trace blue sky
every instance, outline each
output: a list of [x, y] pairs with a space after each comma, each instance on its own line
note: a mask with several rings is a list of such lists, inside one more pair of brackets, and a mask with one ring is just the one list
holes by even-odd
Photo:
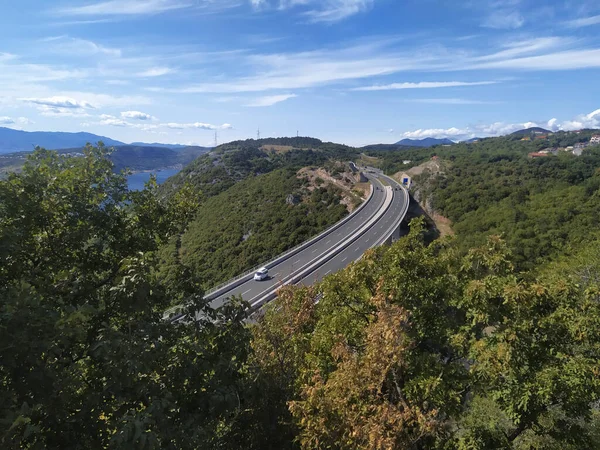
[[26, 130], [87, 131], [125, 141], [213, 144], [216, 131], [220, 142], [256, 136], [260, 127], [261, 137], [303, 135], [354, 145], [394, 142], [403, 138], [448, 137], [454, 140], [502, 134], [534, 124], [555, 129], [600, 128], [600, 3], [596, 0], [296, 0], [20, 0], [3, 4], [0, 16], [0, 125]]

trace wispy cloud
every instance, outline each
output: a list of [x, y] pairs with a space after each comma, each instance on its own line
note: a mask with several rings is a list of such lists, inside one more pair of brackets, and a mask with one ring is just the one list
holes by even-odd
[[373, 4], [375, 0], [327, 0], [322, 2], [321, 8], [312, 10], [305, 13], [308, 18], [313, 22], [338, 22], [358, 13], [368, 10]]
[[600, 15], [596, 15], [596, 16], [581, 18], [566, 22], [567, 26], [574, 28], [579, 28], [591, 26], [600, 24]]
[[318, 23], [331, 23], [338, 22], [359, 13], [367, 11], [374, 5], [374, 0], [249, 0], [250, 4], [257, 10], [261, 10], [274, 7], [279, 10], [301, 9], [301, 14], [307, 18], [309, 22]]
[[297, 94], [285, 94], [281, 95], [266, 96], [255, 99], [251, 102], [245, 106], [252, 107], [265, 107], [272, 106], [278, 103], [283, 102], [289, 99], [297, 97]]
[[498, 81], [463, 82], [457, 81], [448, 81], [446, 82], [411, 82], [395, 83], [384, 85], [377, 85], [354, 88], [351, 90], [356, 91], [379, 91], [392, 90], [415, 89], [423, 89], [446, 88], [456, 87], [489, 85], [498, 83]]
[[22, 126], [34, 123], [34, 122], [29, 119], [25, 117], [12, 118], [7, 116], [1, 116], [0, 119], [0, 125], [5, 126], [12, 128], [21, 128], [21, 125]]
[[191, 1], [171, 0], [109, 0], [111, 1], [98, 2], [83, 6], [75, 6], [63, 8], [56, 10], [57, 14], [67, 16], [108, 16], [131, 15], [147, 15], [163, 13], [169, 11], [188, 8], [194, 5]]
[[58, 108], [79, 109], [92, 109], [95, 107], [93, 105], [85, 101], [79, 101], [72, 98], [58, 96], [46, 98], [26, 98], [20, 99], [25, 102], [43, 106]]
[[121, 117], [125, 119], [133, 119], [137, 120], [146, 121], [156, 120], [157, 119], [153, 116], [149, 114], [138, 111], [126, 111], [120, 113]]
[[441, 128], [420, 129], [406, 132], [402, 134], [402, 138], [420, 139], [428, 137], [441, 138], [447, 138], [455, 140], [463, 140], [475, 137], [485, 137], [506, 135], [521, 129], [540, 126], [555, 131], [563, 130], [567, 131], [585, 128], [600, 128], [600, 108], [588, 114], [581, 114], [570, 120], [561, 122], [555, 118], [545, 121], [531, 121], [516, 123], [497, 122], [489, 124], [479, 124], [462, 128], [454, 127], [445, 129]]
[[475, 61], [464, 68], [468, 69], [507, 69], [530, 70], [568, 70], [588, 68], [596, 68], [600, 67], [600, 49], [586, 49], [582, 50], [571, 50], [548, 53], [539, 55], [516, 58], [509, 58], [499, 59], [495, 61], [479, 62]]
[[51, 43], [50, 50], [55, 52], [74, 56], [107, 55], [105, 56], [120, 57], [122, 54], [121, 49], [107, 47], [88, 40], [66, 36], [56, 36], [43, 39], [42, 42]]
[[523, 26], [525, 22], [525, 18], [517, 11], [508, 12], [503, 10], [500, 10], [493, 13], [486, 18], [482, 24], [483, 27], [497, 29], [517, 29]]
[[224, 130], [231, 129], [234, 127], [230, 124], [214, 125], [212, 124], [196, 122], [197, 123], [170, 123], [164, 124], [167, 128], [174, 129], [193, 129], [214, 130]]
[[149, 69], [148, 69], [138, 73], [138, 76], [143, 77], [158, 77], [166, 75], [172, 73], [174, 70], [170, 68], [166, 67], [154, 67]]
[[408, 99], [405, 101], [417, 103], [434, 104], [459, 105], [483, 105], [498, 104], [499, 102], [486, 101], [480, 100], [469, 99], [459, 98], [424, 98], [420, 99]]
[[101, 119], [99, 124], [103, 125], [107, 125], [121, 127], [126, 127], [130, 125], [129, 123], [123, 120], [117, 118], [111, 115], [104, 114], [100, 116], [100, 120]]

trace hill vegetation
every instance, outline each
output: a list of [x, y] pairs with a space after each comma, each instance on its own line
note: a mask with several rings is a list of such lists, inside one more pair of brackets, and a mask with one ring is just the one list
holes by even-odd
[[[181, 257], [164, 266], [164, 249], [175, 240], [196, 239], [188, 231], [208, 213], [232, 214], [224, 224], [238, 241], [243, 230], [232, 225], [237, 214], [251, 214], [244, 204], [257, 196], [299, 221], [296, 211], [335, 211], [317, 198], [338, 195], [327, 190], [307, 192], [293, 167], [296, 161], [327, 159], [344, 149], [330, 144], [270, 154], [258, 149], [258, 143], [238, 144], [218, 157], [225, 183], [213, 192], [196, 162], [185, 178], [197, 182], [166, 193], [152, 186], [141, 192], [128, 192], [124, 177], [115, 171], [104, 149], [87, 148], [84, 158], [69, 158], [41, 150], [34, 153], [21, 173], [0, 182], [0, 437], [2, 448], [359, 449], [591, 449], [600, 447], [600, 247], [591, 218], [597, 213], [599, 152], [592, 147], [580, 157], [565, 155], [531, 160], [525, 155], [541, 144], [504, 137], [437, 150], [446, 175], [420, 179], [436, 207], [455, 220], [456, 239], [426, 243], [421, 220], [412, 222], [410, 234], [391, 246], [369, 251], [361, 261], [309, 288], [287, 287], [253, 324], [244, 323], [243, 306], [235, 301], [215, 312], [202, 299], [202, 278], [196, 272], [217, 273], [216, 266], [194, 265], [218, 246], [233, 248], [234, 242], [197, 241], [195, 260]], [[433, 149], [373, 153], [385, 168], [396, 169], [408, 158], [416, 165], [431, 158]], [[173, 302], [184, 302], [199, 322], [173, 326], [161, 320], [162, 312]], [[292, 207], [273, 193], [286, 190], [301, 193], [303, 201]], [[532, 223], [544, 240], [521, 235], [525, 224]], [[256, 227], [269, 210], [265, 207], [252, 216]], [[547, 245], [551, 237], [562, 239], [562, 248]], [[295, 224], [282, 222], [281, 237]], [[205, 222], [216, 233], [217, 223]], [[566, 134], [555, 141], [574, 139]]]
[[[194, 161], [175, 176], [168, 180], [163, 186], [164, 193], [174, 192], [182, 186], [188, 183], [205, 196], [213, 196], [225, 191], [239, 181], [249, 176], [265, 174], [280, 168], [294, 168], [298, 169], [308, 166], [320, 166], [330, 160], [349, 161], [359, 154], [357, 149], [333, 143], [324, 143], [318, 139], [299, 137], [297, 138], [274, 138], [255, 140], [237, 141], [222, 145]], [[282, 146], [290, 149], [283, 152], [276, 149], [271, 149], [270, 146]]]
[[195, 217], [183, 235], [175, 238], [161, 252], [166, 272], [181, 263], [192, 269], [202, 281], [205, 288], [212, 287], [269, 260], [312, 237], [344, 217], [348, 212], [343, 204], [340, 189], [325, 183], [313, 189], [308, 185], [306, 179], [298, 177], [295, 168], [284, 168], [263, 175], [251, 176], [234, 184], [231, 188], [200, 203]]
[[[128, 145], [118, 145], [113, 147], [109, 157], [113, 163], [116, 171], [126, 170], [137, 171], [149, 171], [177, 167], [181, 167], [188, 164], [194, 160], [199, 156], [209, 151], [209, 148], [192, 146], [176, 150], [171, 149], [164, 147], [155, 147]], [[0, 174], [21, 170], [27, 158], [33, 152], [18, 152], [0, 155]], [[79, 157], [83, 156], [83, 148], [73, 148], [69, 149], [60, 149], [56, 151], [59, 153], [74, 157]]]
[[83, 132], [76, 133], [56, 132], [29, 132], [2, 127], [0, 127], [0, 154], [24, 151], [33, 151], [36, 146], [44, 147], [49, 150], [53, 150], [69, 148], [82, 148], [88, 143], [97, 142], [102, 141], [106, 146], [125, 145], [122, 142], [105, 137]]
[[[597, 223], [600, 218], [600, 147], [590, 147], [579, 157], [567, 152], [560, 152], [555, 156], [537, 159], [528, 158], [528, 153], [550, 145], [568, 145], [586, 137], [558, 134], [546, 143], [525, 142], [508, 138], [487, 139], [475, 144], [459, 144], [438, 153], [439, 163], [444, 167], [440, 175], [427, 171], [414, 178], [421, 200], [452, 221], [453, 227], [464, 250], [482, 245], [491, 233], [503, 236], [513, 255], [514, 261], [519, 269], [528, 270], [555, 258], [570, 246], [579, 247], [594, 237]], [[399, 167], [391, 155], [380, 154], [387, 166], [395, 169]], [[413, 154], [417, 162], [430, 159], [430, 154]]]
[[438, 139], [429, 137], [430, 138], [416, 139], [403, 139], [394, 144], [400, 146], [417, 147], [430, 147], [438, 145], [451, 145], [455, 143], [447, 138]]

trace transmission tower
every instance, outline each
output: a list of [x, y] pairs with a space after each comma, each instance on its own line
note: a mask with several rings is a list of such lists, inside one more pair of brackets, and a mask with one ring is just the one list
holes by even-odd
[[260, 128], [258, 128], [257, 133], [257, 140], [260, 140]]
[[218, 131], [215, 131], [214, 140], [214, 146], [217, 147], [218, 145]]

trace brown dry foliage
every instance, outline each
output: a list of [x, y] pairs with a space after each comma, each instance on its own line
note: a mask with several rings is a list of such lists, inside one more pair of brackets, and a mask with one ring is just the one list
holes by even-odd
[[424, 436], [433, 432], [437, 425], [437, 411], [427, 411], [419, 405], [412, 404], [403, 396], [403, 386], [407, 368], [406, 358], [414, 344], [410, 336], [410, 315], [405, 309], [389, 303], [381, 293], [372, 299], [377, 309], [376, 320], [368, 325], [364, 348], [354, 349], [341, 341], [332, 352], [338, 367], [326, 380], [318, 370], [313, 372], [309, 383], [305, 384], [301, 393], [302, 400], [290, 402], [290, 409], [301, 425], [300, 442], [303, 448], [399, 449], [412, 447]]

